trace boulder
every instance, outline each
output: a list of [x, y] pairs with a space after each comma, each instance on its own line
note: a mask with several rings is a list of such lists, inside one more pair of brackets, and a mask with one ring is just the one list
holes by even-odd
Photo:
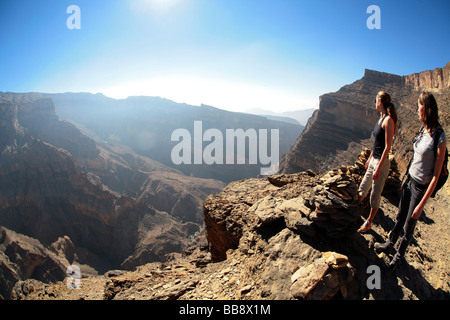
[[0, 295], [5, 299], [9, 299], [13, 288], [18, 281], [32, 278], [46, 282], [51, 282], [62, 281], [66, 275], [66, 267], [62, 259], [42, 245], [38, 240], [19, 234], [4, 227], [0, 226], [0, 268], [1, 272], [0, 281]]
[[353, 281], [355, 272], [352, 266], [349, 264], [347, 256], [334, 252], [324, 252], [322, 257], [317, 259], [312, 263], [306, 266], [299, 268], [291, 277], [292, 284], [290, 290], [291, 294], [296, 298], [310, 300], [328, 300], [333, 298], [340, 292], [342, 298], [346, 298], [349, 285]]

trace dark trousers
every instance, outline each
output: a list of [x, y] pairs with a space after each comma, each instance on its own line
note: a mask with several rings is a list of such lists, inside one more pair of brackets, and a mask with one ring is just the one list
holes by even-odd
[[403, 232], [403, 234], [397, 251], [397, 255], [404, 256], [407, 248], [413, 237], [414, 231], [417, 221], [417, 219], [413, 219], [412, 215], [416, 207], [422, 199], [429, 185], [422, 185], [413, 180], [410, 176], [402, 188], [401, 193], [401, 197], [397, 216], [396, 223], [390, 235], [389, 240], [393, 246]]

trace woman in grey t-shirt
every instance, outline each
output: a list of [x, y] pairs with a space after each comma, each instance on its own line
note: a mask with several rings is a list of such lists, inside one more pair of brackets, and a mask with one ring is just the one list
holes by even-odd
[[446, 149], [446, 138], [444, 132], [440, 133], [436, 156], [434, 152], [434, 140], [437, 130], [440, 126], [438, 120], [438, 110], [436, 101], [433, 95], [428, 92], [423, 92], [418, 99], [418, 114], [424, 128], [419, 133], [413, 140], [414, 154], [412, 162], [408, 172], [408, 179], [402, 188], [396, 223], [390, 234], [389, 239], [384, 243], [376, 243], [374, 248], [378, 251], [386, 251], [392, 248], [398, 239], [403, 229], [404, 233], [396, 253], [393, 258], [390, 264], [390, 268], [394, 269], [398, 264], [404, 255], [409, 244], [413, 236], [415, 226], [420, 216], [427, 201], [432, 194], [436, 186], [441, 170], [444, 161]]

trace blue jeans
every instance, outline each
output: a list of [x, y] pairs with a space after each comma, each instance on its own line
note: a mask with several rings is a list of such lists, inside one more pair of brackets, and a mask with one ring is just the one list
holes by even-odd
[[408, 176], [408, 179], [401, 191], [401, 198], [400, 200], [396, 223], [389, 237], [391, 244], [394, 245], [403, 231], [403, 235], [399, 246], [396, 253], [400, 256], [404, 256], [404, 255], [409, 244], [413, 237], [414, 231], [417, 221], [418, 220], [411, 217], [416, 207], [422, 199], [429, 185], [421, 185]]

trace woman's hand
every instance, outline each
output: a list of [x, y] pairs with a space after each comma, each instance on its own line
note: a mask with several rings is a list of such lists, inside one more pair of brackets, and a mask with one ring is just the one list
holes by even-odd
[[367, 171], [370, 161], [371, 161], [373, 152], [371, 152], [371, 153], [365, 164], [365, 168]]
[[443, 164], [445, 156], [446, 148], [446, 141], [442, 141], [439, 145], [437, 152], [434, 171], [432, 180], [429, 184], [427, 189], [420, 202], [416, 207], [412, 215], [412, 219], [419, 219], [426, 203], [431, 196], [436, 186]]
[[417, 205], [412, 215], [412, 218], [416, 220], [419, 219], [423, 211], [423, 204], [422, 206], [419, 202], [419, 205]]
[[373, 175], [373, 180], [376, 181], [378, 180], [380, 175], [381, 167], [378, 165], [376, 170], [375, 171]]

